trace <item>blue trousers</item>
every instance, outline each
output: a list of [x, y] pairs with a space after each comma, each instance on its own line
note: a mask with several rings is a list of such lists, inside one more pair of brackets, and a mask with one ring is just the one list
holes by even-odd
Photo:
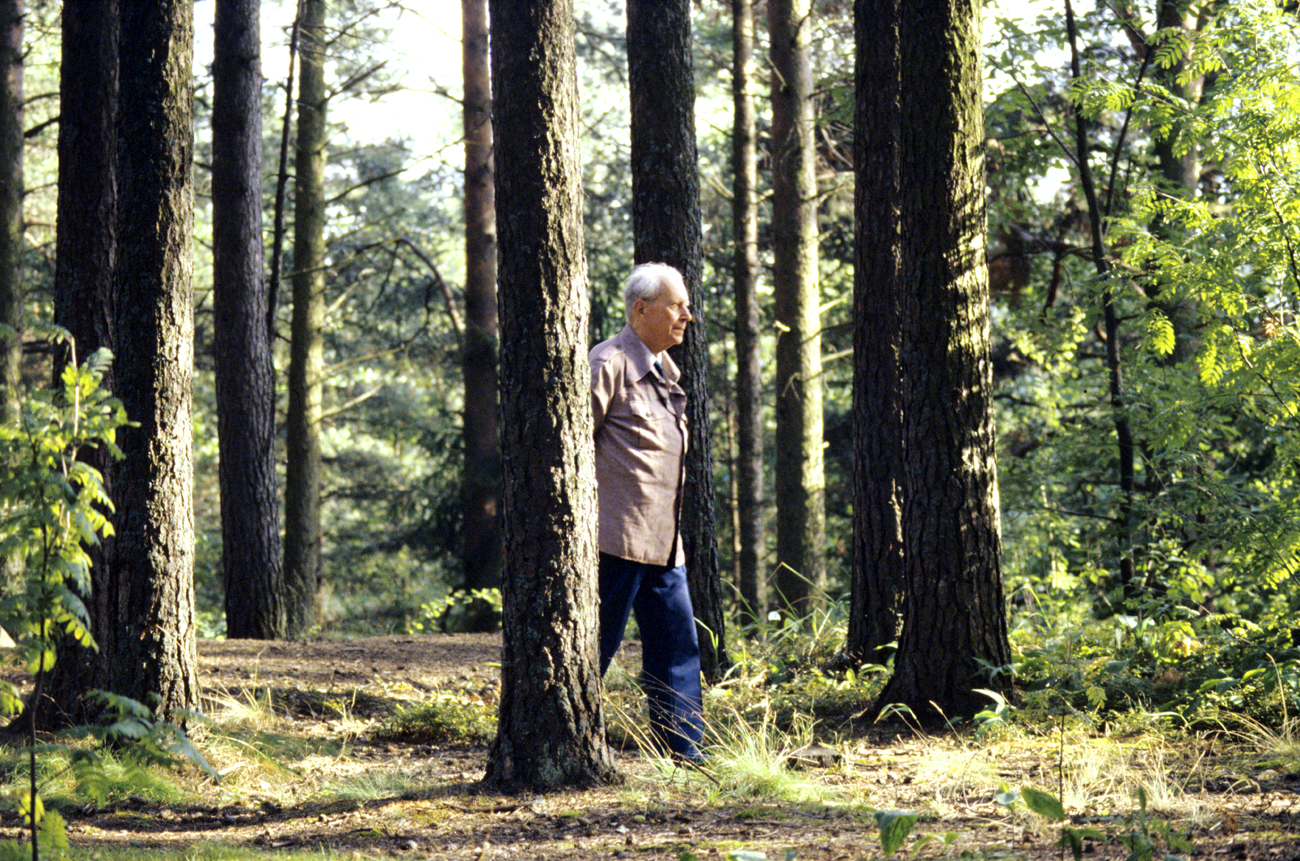
[[601, 553], [599, 559], [600, 628], [600, 669], [603, 676], [621, 643], [630, 611], [636, 614], [643, 647], [641, 683], [648, 697], [650, 721], [656, 742], [679, 756], [694, 760], [700, 757], [698, 748], [702, 735], [702, 706], [701, 673], [698, 640], [684, 566], [670, 567], [635, 562]]

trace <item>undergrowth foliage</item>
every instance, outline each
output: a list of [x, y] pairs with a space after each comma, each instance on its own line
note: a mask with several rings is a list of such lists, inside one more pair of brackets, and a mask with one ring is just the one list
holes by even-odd
[[[43, 675], [54, 667], [59, 641], [65, 637], [87, 648], [96, 648], [83, 599], [91, 590], [89, 549], [113, 532], [107, 515], [114, 509], [99, 471], [77, 457], [80, 451], [100, 446], [115, 458], [123, 457], [115, 442], [115, 431], [129, 422], [120, 402], [100, 386], [112, 354], [101, 348], [79, 365], [69, 360], [60, 373], [58, 387], [26, 391], [16, 423], [0, 424], [0, 461], [6, 468], [0, 483], [0, 557], [9, 576], [0, 605], [0, 626], [12, 640], [13, 656], [36, 681], [29, 703], [40, 703]], [[97, 749], [70, 743], [36, 743], [36, 716], [28, 714], [25, 723], [29, 732], [26, 754], [27, 785], [10, 796], [31, 833], [31, 857], [38, 860], [41, 850], [57, 856], [69, 848], [64, 821], [58, 812], [46, 809], [40, 790], [41, 774], [38, 761], [57, 761], [72, 778], [80, 795], [102, 803], [112, 782], [105, 769], [105, 759]], [[150, 708], [127, 698], [99, 691], [103, 720], [97, 725], [69, 731], [65, 740], [88, 739], [129, 751], [136, 770], [187, 761], [206, 768], [203, 758], [178, 726], [156, 720]], [[0, 715], [12, 718], [32, 708], [12, 682], [0, 679]], [[53, 343], [71, 343], [66, 330], [44, 327], [33, 333]], [[19, 856], [27, 850], [13, 841], [0, 842], [0, 857]]]
[[[111, 357], [106, 349], [92, 354], [80, 368], [73, 361], [65, 364], [57, 390], [38, 389], [27, 394], [16, 423], [0, 426], [0, 461], [8, 467], [0, 486], [0, 558], [6, 560], [17, 581], [5, 584], [5, 597], [0, 603], [0, 624], [15, 641], [18, 657], [38, 681], [54, 665], [57, 641], [63, 634], [85, 647], [95, 647], [81, 595], [90, 594], [90, 558], [86, 550], [112, 531], [105, 512], [112, 509], [99, 472], [77, 458], [77, 452], [85, 446], [103, 446], [115, 457], [122, 457], [114, 442], [115, 430], [127, 422], [121, 404], [99, 386]], [[28, 719], [32, 732], [29, 749], [30, 785], [13, 800], [32, 832], [34, 858], [42, 844], [54, 852], [68, 848], [62, 820], [56, 812], [46, 812], [38, 792], [34, 720]], [[25, 704], [12, 683], [0, 680], [0, 714], [15, 716], [23, 711]], [[64, 340], [67, 333], [53, 332], [56, 340]], [[32, 702], [41, 701], [38, 689]]]

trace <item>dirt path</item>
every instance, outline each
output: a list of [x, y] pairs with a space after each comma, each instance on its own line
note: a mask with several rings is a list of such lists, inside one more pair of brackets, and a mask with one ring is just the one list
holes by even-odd
[[[1051, 751], [1029, 751], [1023, 760], [994, 762], [992, 782], [927, 774], [921, 764], [933, 740], [876, 736], [845, 743], [845, 765], [808, 776], [851, 803], [790, 804], [720, 795], [702, 777], [681, 771], [658, 771], [634, 753], [617, 752], [618, 765], [629, 779], [625, 787], [521, 797], [496, 795], [479, 785], [487, 754], [484, 745], [403, 744], [373, 740], [367, 734], [371, 718], [391, 711], [397, 702], [444, 690], [486, 702], [495, 696], [500, 656], [499, 635], [426, 635], [286, 643], [235, 641], [201, 643], [200, 664], [205, 690], [229, 698], [274, 691], [275, 725], [226, 742], [258, 747], [258, 738], [302, 737], [304, 751], [296, 761], [264, 766], [246, 756], [213, 758], [228, 774], [220, 787], [193, 777], [193, 789], [206, 802], [171, 806], [136, 798], [67, 813], [71, 842], [77, 850], [155, 848], [201, 858], [204, 845], [241, 846], [260, 851], [321, 850], [349, 857], [398, 857], [490, 861], [494, 859], [729, 859], [736, 850], [761, 853], [773, 861], [854, 861], [881, 857], [880, 829], [867, 808], [912, 810], [925, 814], [900, 855], [1066, 860], [1056, 843], [1060, 828], [1025, 814], [1011, 815], [992, 798], [996, 783], [1041, 783]], [[1193, 855], [1215, 861], [1300, 861], [1300, 782], [1280, 774], [1269, 781], [1225, 779], [1196, 796], [1205, 809], [1192, 834]], [[1111, 821], [1074, 822], [1112, 835], [1088, 844], [1087, 858], [1125, 859], [1130, 851], [1119, 838], [1141, 832], [1125, 808]], [[8, 836], [18, 834], [11, 812], [0, 823]], [[966, 771], [979, 752], [953, 766]], [[934, 835], [919, 850], [915, 835]]]
[[271, 642], [247, 640], [203, 641], [199, 647], [200, 671], [205, 681], [229, 687], [262, 683], [281, 684], [290, 680], [298, 687], [363, 686], [374, 682], [377, 677], [408, 682], [417, 688], [434, 689], [463, 678], [495, 679], [499, 672], [501, 641], [500, 634], [432, 634], [337, 640], [312, 640], [296, 642]]

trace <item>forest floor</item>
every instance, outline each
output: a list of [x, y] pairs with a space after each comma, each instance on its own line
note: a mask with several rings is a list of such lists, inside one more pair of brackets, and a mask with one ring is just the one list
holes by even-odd
[[[816, 790], [802, 802], [726, 792], [725, 763], [717, 765], [720, 786], [702, 775], [627, 751], [615, 751], [625, 784], [605, 789], [518, 796], [499, 795], [481, 784], [487, 752], [482, 744], [399, 743], [374, 739], [370, 730], [401, 703], [452, 690], [466, 701], [496, 703], [501, 640], [495, 635], [418, 635], [300, 642], [202, 641], [199, 648], [202, 680], [210, 709], [269, 702], [257, 729], [199, 731], [195, 740], [223, 778], [219, 785], [196, 772], [182, 801], [164, 802], [138, 797], [64, 812], [76, 857], [140, 857], [153, 852], [201, 859], [207, 846], [242, 847], [259, 853], [321, 852], [328, 857], [473, 859], [751, 859], [839, 861], [882, 857], [881, 834], [873, 810], [904, 810], [922, 814], [899, 856], [1069, 859], [1059, 844], [1060, 826], [1026, 810], [1023, 802], [1011, 810], [994, 800], [999, 784], [1057, 790], [1057, 753], [1045, 738], [992, 749], [969, 738], [887, 733], [874, 726], [832, 740], [844, 759], [828, 768], [810, 768], [799, 775]], [[1083, 848], [1088, 858], [1162, 858], [1168, 850], [1165, 825], [1189, 836], [1190, 850], [1173, 854], [1228, 861], [1292, 861], [1300, 858], [1300, 776], [1236, 754], [1222, 740], [1184, 736], [1175, 741], [1133, 741], [1130, 754], [1180, 784], [1176, 799], [1150, 803], [1150, 816], [1143, 816], [1130, 785], [1113, 800], [1094, 799], [1069, 825], [1098, 832]], [[265, 747], [276, 739], [265, 763], [237, 749]], [[17, 819], [9, 812], [0, 823], [6, 836], [17, 836]], [[1129, 854], [1146, 845], [1154, 854]], [[635, 648], [619, 659], [635, 661]]]

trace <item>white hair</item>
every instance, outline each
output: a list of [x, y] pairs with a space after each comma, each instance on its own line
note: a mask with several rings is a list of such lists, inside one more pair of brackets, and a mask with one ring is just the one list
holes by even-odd
[[682, 275], [675, 267], [661, 263], [644, 263], [635, 267], [623, 285], [623, 295], [627, 320], [632, 322], [636, 300], [655, 301], [667, 283], [675, 283], [684, 286]]

